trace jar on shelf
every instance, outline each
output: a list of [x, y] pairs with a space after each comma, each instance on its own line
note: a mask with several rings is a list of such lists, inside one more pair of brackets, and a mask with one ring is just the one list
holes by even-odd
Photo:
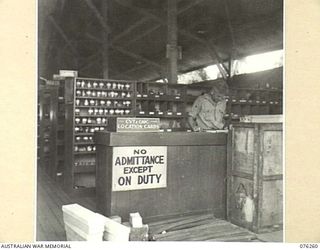
[[106, 118], [102, 118], [102, 120], [101, 120], [103, 124], [106, 124], [107, 123], [107, 119]]
[[113, 103], [109, 100], [107, 100], [106, 103], [106, 104], [108, 107]]
[[126, 97], [127, 93], [125, 92], [121, 92], [121, 96], [122, 98]]
[[88, 111], [88, 114], [91, 115], [92, 115], [94, 111], [91, 107]]
[[75, 114], [78, 115], [80, 114], [80, 109], [76, 108], [75, 110]]
[[75, 146], [74, 149], [75, 152], [78, 152], [79, 150], [78, 146]]
[[106, 84], [108, 90], [109, 89], [110, 89], [112, 84], [109, 82]]
[[82, 123], [85, 124], [87, 123], [87, 118], [82, 118]]
[[126, 96], [128, 98], [132, 97], [131, 96], [130, 92], [128, 92]]
[[75, 127], [75, 132], [79, 132], [80, 130], [80, 128], [79, 127]]
[[96, 122], [97, 124], [101, 124], [101, 118], [99, 116], [97, 119], [96, 117]]
[[79, 118], [75, 118], [75, 123], [78, 124], [79, 124], [81, 119]]
[[104, 100], [100, 100], [100, 105], [103, 106], [104, 106], [106, 102]]
[[87, 88], [91, 88], [92, 86], [92, 85], [88, 80], [87, 87]]
[[86, 95], [90, 97], [91, 96], [91, 92], [92, 91], [88, 90], [86, 91]]
[[87, 146], [87, 148], [86, 148], [88, 152], [91, 152], [92, 150], [92, 146]]
[[130, 113], [130, 110], [126, 109], [124, 112], [126, 115]]
[[99, 110], [99, 114], [102, 115], [103, 115], [104, 111], [101, 107]]
[[97, 97], [101, 97], [102, 96], [102, 92], [101, 91], [97, 91]]
[[81, 87], [81, 82], [79, 81], [77, 81], [76, 84], [77, 87]]
[[104, 127], [100, 127], [99, 130], [102, 131], [106, 129]]
[[88, 106], [89, 105], [89, 101], [86, 99], [85, 98], [84, 105], [84, 106]]
[[77, 90], [76, 92], [76, 96], [81, 96], [82, 95], [82, 91], [81, 90]]
[[78, 143], [81, 139], [81, 137], [80, 136], [76, 136], [75, 139]]
[[95, 101], [94, 100], [90, 100], [90, 105], [93, 106], [95, 105]]
[[109, 110], [110, 115], [113, 115], [114, 114], [114, 110], [112, 109]]
[[96, 91], [92, 91], [91, 95], [92, 97], [96, 97], [97, 96]]
[[88, 141], [89, 140], [88, 136], [84, 136], [83, 139], [84, 141]]
[[90, 118], [88, 118], [87, 122], [88, 124], [92, 124], [92, 119]]
[[84, 88], [85, 86], [85, 81], [81, 81], [81, 87]]
[[104, 83], [102, 82], [100, 82], [99, 85], [100, 88], [103, 88], [104, 87]]
[[117, 88], [117, 84], [116, 83], [112, 83], [112, 88], [115, 89]]
[[104, 109], [104, 115], [107, 115], [108, 113], [108, 109]]
[[101, 93], [101, 97], [107, 97], [107, 92], [106, 91], [102, 91]]
[[98, 107], [97, 109], [96, 107], [94, 110], [94, 115], [97, 115], [99, 111]]
[[79, 106], [80, 104], [80, 100], [78, 99], [76, 99], [76, 105]]
[[94, 87], [92, 88], [97, 88], [98, 84], [97, 82], [94, 82], [92, 86]]
[[130, 84], [125, 84], [126, 91], [127, 90], [131, 89], [130, 88]]

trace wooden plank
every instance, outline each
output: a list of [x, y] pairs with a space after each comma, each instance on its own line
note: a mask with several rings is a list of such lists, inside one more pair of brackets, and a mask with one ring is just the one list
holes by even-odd
[[194, 133], [176, 132], [166, 133], [154, 132], [146, 133], [122, 132], [115, 133], [103, 132], [95, 132], [95, 142], [98, 146], [100, 144], [110, 146], [146, 146], [144, 145], [153, 146], [207, 146], [226, 146], [227, 135], [223, 133], [210, 133], [202, 132]]
[[206, 241], [223, 242], [241, 242], [250, 241], [256, 239], [256, 236], [251, 234], [249, 234], [246, 232], [242, 232], [229, 236], [216, 238], [208, 240]]
[[[203, 241], [216, 239], [220, 237], [229, 237], [236, 234], [241, 233], [241, 234], [245, 231], [241, 228], [226, 227], [222, 229], [220, 229], [221, 231], [216, 232], [212, 233], [209, 231], [208, 233], [207, 231], [202, 234], [198, 235], [194, 237], [193, 236], [188, 240], [197, 241]], [[245, 235], [249, 234], [247, 233], [249, 232], [245, 232]]]
[[190, 218], [186, 218], [170, 223], [166, 223], [159, 226], [152, 225], [149, 225], [150, 229], [151, 230], [149, 230], [151, 234], [156, 234], [166, 231], [166, 232], [178, 230], [185, 227], [189, 227], [194, 224], [206, 222], [207, 224], [208, 220], [213, 220], [213, 215], [204, 215], [202, 216], [193, 216]]
[[96, 7], [91, 0], [84, 0], [87, 5], [93, 12], [100, 23], [100, 24], [105, 32], [108, 33], [110, 33], [110, 29], [106, 23], [105, 20], [99, 11]]
[[54, 27], [57, 31], [62, 37], [73, 53], [74, 55], [78, 55], [78, 53], [74, 46], [73, 46], [71, 42], [61, 27], [56, 21], [53, 17], [53, 16], [49, 15], [51, 16], [48, 17], [50, 21], [53, 25]]
[[190, 240], [197, 237], [203, 236], [205, 233], [210, 235], [210, 237], [214, 237], [212, 236], [217, 232], [226, 232], [231, 230], [235, 228], [228, 222], [221, 220], [219, 220], [214, 222], [191, 228], [187, 229], [180, 230], [154, 236], [155, 239], [161, 241], [185, 240]]
[[123, 54], [127, 55], [131, 57], [145, 62], [161, 70], [163, 70], [163, 66], [158, 63], [151, 60], [140, 55], [134, 53], [125, 49], [122, 47], [114, 45], [111, 46], [111, 47], [116, 50], [122, 53]]

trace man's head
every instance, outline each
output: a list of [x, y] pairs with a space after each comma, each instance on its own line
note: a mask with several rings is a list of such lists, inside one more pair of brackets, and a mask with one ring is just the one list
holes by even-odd
[[228, 86], [224, 83], [216, 83], [212, 88], [210, 91], [210, 95], [212, 96], [213, 100], [217, 102], [220, 101], [224, 100], [226, 95], [227, 95], [228, 91]]

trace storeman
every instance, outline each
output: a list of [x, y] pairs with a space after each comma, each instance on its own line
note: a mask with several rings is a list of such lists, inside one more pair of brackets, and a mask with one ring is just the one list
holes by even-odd
[[198, 97], [195, 101], [189, 114], [188, 122], [193, 131], [197, 132], [202, 131], [211, 130], [215, 130], [224, 129], [225, 125], [224, 117], [226, 112], [226, 103], [225, 96], [228, 92], [228, 88], [226, 84], [220, 83], [213, 86], [209, 93], [206, 93]]

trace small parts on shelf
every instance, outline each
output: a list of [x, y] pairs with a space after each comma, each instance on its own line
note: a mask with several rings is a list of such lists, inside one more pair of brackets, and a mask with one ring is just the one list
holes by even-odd
[[76, 161], [74, 164], [74, 166], [79, 167], [93, 166], [97, 165], [96, 164], [94, 160], [90, 161]]
[[75, 117], [75, 123], [78, 124], [82, 124], [80, 125], [87, 124], [107, 124], [107, 119], [103, 117], [89, 118], [91, 117], [87, 118], [81, 118], [77, 117], [76, 119]]
[[92, 143], [93, 143], [93, 137], [91, 136], [76, 136], [75, 139], [76, 144], [77, 142]]
[[130, 106], [131, 102], [128, 103], [127, 100], [124, 104], [124, 102], [113, 101], [109, 100], [101, 100], [85, 99], [84, 100], [76, 99], [75, 104], [76, 102], [76, 106], [87, 107], [93, 106], [97, 106], [112, 107], [123, 106], [127, 107]]
[[75, 146], [74, 148], [74, 152], [95, 152], [96, 150], [96, 146], [88, 145], [86, 146]]
[[94, 133], [96, 131], [101, 131], [105, 130], [105, 127], [100, 127], [102, 126], [98, 127], [99, 126], [95, 127], [81, 126], [77, 125], [79, 126], [75, 127], [75, 131], [76, 135], [78, 133]]
[[76, 96], [81, 98], [85, 97], [90, 98], [129, 98], [133, 95], [130, 92], [126, 91], [105, 91], [87, 90], [77, 90], [76, 92]]
[[90, 80], [86, 80], [88, 81], [83, 80], [79, 80], [76, 82], [76, 86], [77, 88], [90, 89], [101, 89], [124, 90], [130, 90], [131, 86], [131, 84], [127, 83], [114, 82], [104, 81], [106, 82]]

